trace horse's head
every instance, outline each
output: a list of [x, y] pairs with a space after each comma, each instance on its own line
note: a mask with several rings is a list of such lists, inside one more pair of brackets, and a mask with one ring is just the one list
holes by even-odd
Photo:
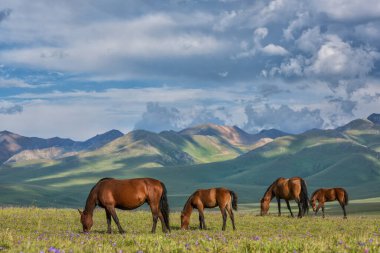
[[267, 199], [263, 198], [262, 198], [260, 202], [261, 202], [261, 210], [260, 215], [262, 216], [267, 214], [268, 213], [270, 200], [268, 201]]
[[190, 216], [185, 214], [182, 211], [181, 216], [181, 229], [187, 229], [189, 228]]
[[83, 232], [89, 232], [93, 224], [93, 222], [92, 215], [87, 213], [88, 212], [84, 211], [83, 212], [78, 209], [78, 210], [80, 214], [81, 218], [80, 218], [82, 226], [83, 226]]
[[310, 201], [310, 205], [311, 205], [314, 212], [316, 211], [316, 202], [314, 198], [313, 197]]

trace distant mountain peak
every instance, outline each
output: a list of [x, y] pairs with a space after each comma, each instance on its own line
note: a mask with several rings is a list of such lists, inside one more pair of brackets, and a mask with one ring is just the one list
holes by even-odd
[[4, 135], [13, 134], [12, 132], [5, 130], [1, 131], [0, 130], [0, 135]]
[[367, 117], [368, 120], [377, 125], [380, 125], [380, 114], [374, 113], [373, 113]]
[[336, 130], [340, 131], [357, 130], [361, 130], [370, 129], [372, 128], [374, 123], [372, 121], [365, 119], [356, 119], [352, 121], [343, 126], [337, 128]]
[[124, 134], [118, 130], [113, 129], [111, 130], [101, 134], [97, 134], [97, 135], [85, 141], [80, 144], [81, 148], [92, 150], [99, 148], [112, 141], [123, 136], [124, 136]]

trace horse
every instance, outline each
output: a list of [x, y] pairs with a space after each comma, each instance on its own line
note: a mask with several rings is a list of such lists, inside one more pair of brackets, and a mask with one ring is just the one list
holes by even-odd
[[[348, 205], [348, 195], [345, 189], [341, 188], [320, 188], [315, 191], [312, 195], [310, 202], [314, 211], [316, 215], [320, 208], [322, 208], [323, 219], [325, 217], [324, 206], [325, 202], [328, 202], [336, 200], [338, 201], [340, 205], [343, 210], [344, 217], [342, 218], [346, 219], [347, 218], [345, 206]], [[316, 208], [316, 201], [318, 201], [318, 205]]]
[[227, 211], [232, 223], [233, 229], [236, 230], [234, 216], [232, 209], [237, 210], [237, 195], [232, 191], [228, 189], [224, 188], [212, 188], [210, 189], [199, 189], [194, 192], [188, 199], [185, 205], [181, 214], [181, 229], [188, 229], [191, 214], [194, 208], [198, 209], [199, 215], [200, 229], [206, 229], [206, 226], [204, 216], [204, 208], [213, 208], [219, 205], [222, 215], [223, 219], [223, 223], [222, 230], [224, 231], [226, 227]]
[[108, 228], [106, 233], [111, 233], [111, 216], [116, 224], [120, 233], [125, 233], [120, 224], [115, 208], [123, 210], [130, 210], [138, 208], [145, 203], [149, 203], [153, 218], [153, 224], [151, 232], [155, 233], [158, 218], [160, 219], [162, 226], [162, 231], [166, 233], [168, 229], [170, 233], [169, 218], [169, 210], [166, 187], [163, 183], [156, 179], [148, 178], [122, 179], [122, 180], [111, 178], [103, 178], [96, 183], [90, 191], [85, 206], [84, 211], [79, 210], [81, 223], [83, 227], [83, 232], [89, 232], [93, 224], [93, 212], [96, 206], [97, 205], [105, 209]]
[[260, 202], [261, 202], [261, 216], [266, 215], [269, 209], [269, 205], [272, 199], [276, 197], [278, 204], [278, 216], [281, 216], [281, 205], [280, 200], [285, 199], [288, 208], [292, 217], [294, 217], [291, 208], [289, 204], [289, 200], [295, 200], [298, 206], [299, 210], [298, 217], [302, 218], [309, 209], [309, 202], [307, 188], [305, 181], [299, 177], [285, 178], [281, 177], [276, 180], [269, 186]]

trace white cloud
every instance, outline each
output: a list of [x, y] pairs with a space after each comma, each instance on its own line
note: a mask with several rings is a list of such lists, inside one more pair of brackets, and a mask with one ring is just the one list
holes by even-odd
[[218, 74], [219, 76], [224, 78], [228, 76], [229, 72], [225, 71], [226, 72], [219, 72]]
[[352, 0], [348, 1], [344, 0], [312, 0], [312, 8], [319, 12], [327, 14], [330, 18], [342, 21], [346, 21], [359, 19], [378, 18], [380, 17], [380, 2], [377, 0]]
[[366, 46], [354, 46], [349, 43], [342, 40], [339, 36], [332, 34], [321, 34], [319, 27], [315, 27], [304, 32], [296, 42], [296, 45], [303, 51], [308, 53], [305, 55], [300, 54], [295, 57], [289, 58], [282, 62], [279, 67], [272, 67], [269, 72], [273, 75], [279, 74], [286, 76], [294, 76], [308, 78], [315, 78], [323, 80], [327, 80], [331, 83], [331, 87], [335, 87], [341, 85], [346, 86], [347, 92], [352, 93], [353, 90], [363, 87], [364, 80], [371, 72], [375, 67], [375, 63], [380, 57], [380, 53], [374, 48]]
[[261, 49], [262, 52], [269, 55], [278, 55], [283, 56], [288, 54], [288, 51], [284, 48], [280, 46], [272, 44], [269, 44], [267, 45]]
[[289, 54], [287, 50], [281, 46], [277, 45], [271, 43], [264, 46], [262, 46], [262, 42], [261, 41], [267, 37], [269, 32], [267, 28], [265, 27], [260, 27], [256, 29], [255, 29], [253, 37], [253, 44], [251, 47], [247, 42], [243, 41], [240, 44], [240, 48], [244, 50], [243, 51], [237, 54], [235, 58], [238, 59], [250, 57], [252, 57], [258, 52], [260, 52], [266, 55], [273, 56], [279, 55], [282, 56]]
[[0, 77], [0, 88], [33, 88], [48, 87], [53, 85], [51, 84], [46, 83], [44, 84], [33, 84], [33, 85], [28, 83], [23, 80], [15, 78], [13, 78], [5, 79]]
[[[160, 130], [166, 127], [177, 129], [187, 126], [196, 119], [209, 118], [216, 109], [209, 110], [208, 108], [217, 108], [225, 106], [238, 111], [239, 99], [248, 100], [252, 98], [251, 94], [247, 93], [244, 87], [237, 87], [215, 89], [211, 88], [198, 89], [165, 87], [156, 88], [112, 89], [100, 92], [87, 92], [83, 91], [40, 93], [27, 93], [11, 96], [13, 100], [21, 101], [23, 108], [22, 113], [10, 115], [0, 114], [1, 128], [28, 136], [36, 136], [45, 137], [60, 136], [83, 140], [89, 138], [98, 133], [117, 128], [125, 133], [132, 130], [141, 119], [154, 119], [159, 118], [165, 114], [177, 117], [176, 108], [182, 113], [179, 121], [162, 118], [156, 130]], [[242, 115], [233, 114], [233, 122], [243, 122]], [[145, 123], [138, 124], [142, 126], [149, 126], [152, 131], [154, 124], [152, 120], [150, 124]], [[154, 101], [147, 112], [146, 104]], [[224, 119], [220, 115], [214, 117]], [[204, 117], [208, 110], [208, 117]], [[208, 107], [209, 103], [213, 105]]]
[[0, 100], [0, 114], [4, 114], [9, 115], [20, 113], [23, 111], [23, 106], [18, 104], [13, 103], [8, 101], [2, 100]]
[[178, 109], [174, 108], [169, 108], [161, 106], [157, 103], [152, 102], [148, 102], [146, 106], [146, 111], [142, 114], [142, 118], [135, 124], [134, 129], [142, 129], [155, 132], [160, 132], [166, 130], [179, 130], [180, 128], [179, 124], [183, 121], [182, 115]]
[[319, 25], [315, 27], [311, 28], [304, 31], [303, 32], [301, 36], [296, 40], [296, 44], [299, 49], [305, 52], [309, 53], [313, 53], [317, 51], [323, 43], [325, 39], [323, 35], [321, 35], [320, 29]]
[[307, 12], [299, 12], [296, 14], [297, 18], [291, 21], [286, 29], [283, 30], [284, 38], [287, 40], [295, 39], [294, 38], [293, 32], [294, 33], [301, 29], [310, 24], [310, 13], [306, 11]]
[[251, 105], [246, 106], [245, 111], [247, 115], [248, 120], [244, 128], [251, 131], [274, 128], [287, 132], [292, 133], [300, 133], [306, 130], [314, 128], [320, 128], [323, 126], [324, 122], [320, 114], [320, 110], [311, 110], [305, 107], [299, 110], [295, 110], [290, 107], [286, 105], [282, 105], [278, 107], [270, 106], [272, 105], [265, 104], [264, 108], [255, 108]]
[[260, 43], [260, 40], [264, 39], [268, 34], [268, 29], [265, 27], [261, 27], [257, 28], [254, 32], [254, 40], [256, 43]]
[[342, 41], [339, 37], [332, 35], [326, 36], [326, 41], [319, 49], [312, 63], [305, 71], [310, 74], [317, 75], [344, 78], [354, 78], [366, 76], [374, 67], [374, 62], [379, 58], [380, 54], [373, 49], [364, 47], [357, 47], [355, 48], [346, 42]]
[[[54, 8], [50, 10], [42, 6], [31, 6], [32, 10], [27, 10], [18, 6], [12, 14], [9, 22], [5, 23], [0, 31], [0, 41], [17, 45], [17, 47], [3, 48], [0, 52], [0, 61], [9, 65], [13, 65], [51, 70], [83, 72], [123, 73], [128, 72], [134, 73], [140, 61], [167, 59], [175, 60], [197, 56], [214, 55], [230, 47], [225, 42], [216, 38], [211, 34], [199, 29], [212, 24], [212, 16], [195, 12], [192, 20], [186, 15], [163, 13], [158, 12], [139, 16], [120, 19], [114, 18], [109, 18], [102, 20], [96, 19], [91, 22], [74, 22], [69, 19], [78, 13], [63, 3], [62, 9]], [[38, 13], [47, 15], [34, 15], [32, 9]]]
[[235, 11], [233, 10], [229, 12], [229, 11], [222, 12], [219, 17], [216, 24], [213, 27], [214, 30], [220, 32], [224, 32], [228, 27], [232, 26], [234, 22], [238, 15], [239, 14]]
[[360, 25], [355, 26], [354, 31], [356, 32], [354, 32], [357, 39], [366, 43], [368, 43], [368, 41], [375, 43], [380, 40], [380, 21], [375, 21], [377, 22], [371, 22], [363, 24], [358, 24]]

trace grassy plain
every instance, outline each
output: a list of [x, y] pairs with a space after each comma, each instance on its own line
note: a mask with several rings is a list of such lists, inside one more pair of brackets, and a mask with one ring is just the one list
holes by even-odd
[[346, 221], [339, 216], [329, 215], [325, 218], [309, 216], [301, 219], [289, 218], [287, 212], [281, 217], [273, 216], [259, 217], [256, 211], [243, 211], [235, 212], [237, 230], [233, 231], [229, 220], [226, 231], [221, 232], [221, 216], [219, 212], [213, 211], [207, 211], [205, 218], [209, 229], [201, 231], [197, 229], [198, 221], [198, 214], [193, 212], [190, 231], [180, 231], [180, 212], [174, 212], [170, 215], [172, 232], [168, 234], [161, 233], [159, 225], [157, 234], [150, 234], [152, 224], [150, 211], [118, 211], [119, 219], [127, 234], [119, 235], [113, 222], [113, 234], [106, 234], [106, 223], [105, 214], [102, 209], [97, 209], [94, 218], [94, 227], [89, 234], [81, 233], [81, 227], [78, 212], [74, 209], [5, 208], [1, 208], [0, 213], [0, 252], [166, 252], [380, 252], [380, 215], [364, 215], [352, 214]]

